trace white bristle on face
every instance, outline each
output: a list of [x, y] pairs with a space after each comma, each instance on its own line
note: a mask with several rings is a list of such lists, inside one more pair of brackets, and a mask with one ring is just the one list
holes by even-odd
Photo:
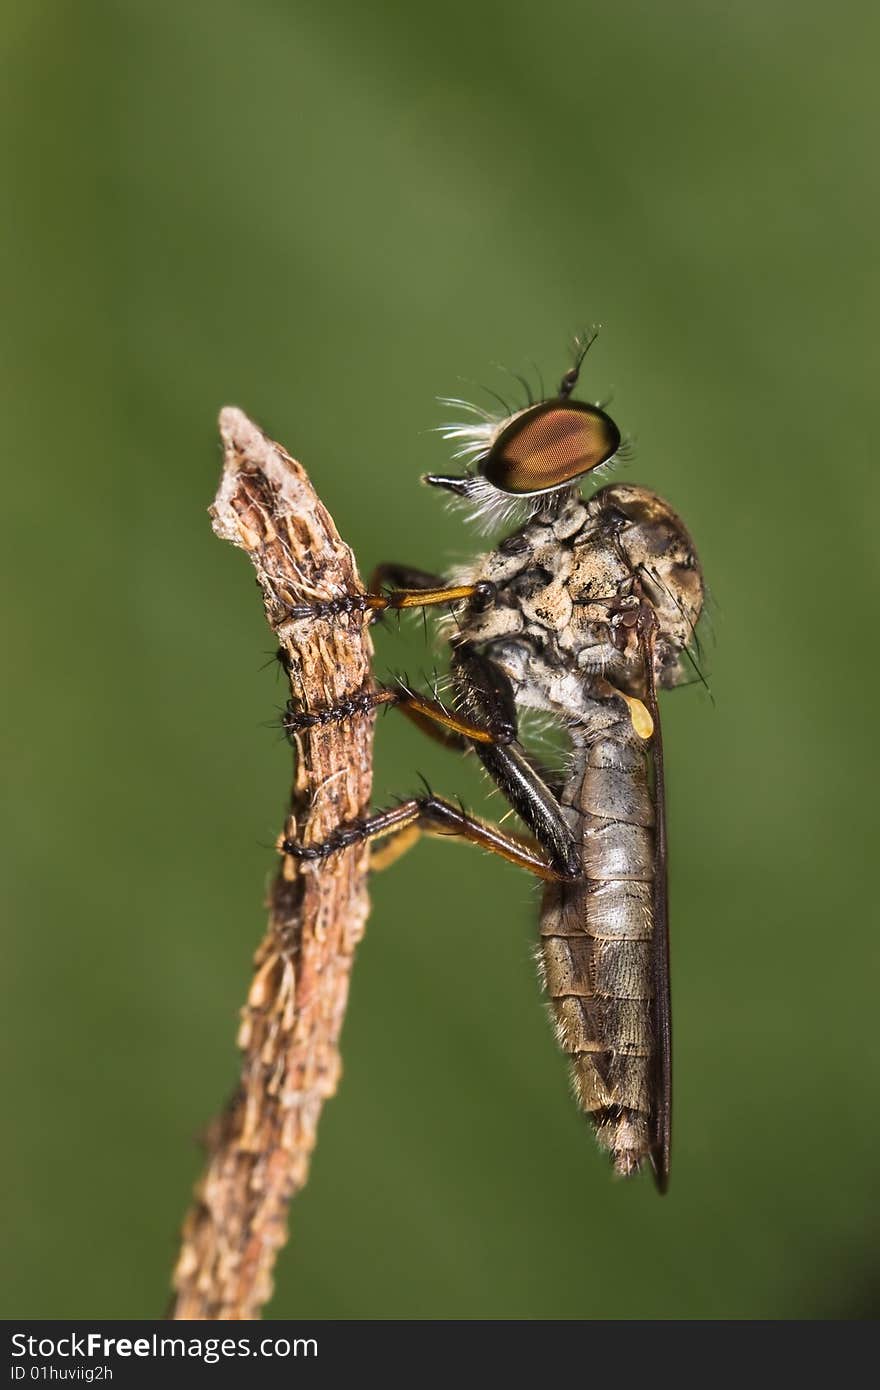
[[[488, 534], [503, 527], [524, 525], [547, 506], [545, 495], [518, 496], [501, 491], [479, 474], [468, 477], [465, 493], [450, 494], [450, 507], [466, 509], [468, 521], [475, 525], [482, 534]], [[439, 404], [469, 413], [474, 419], [448, 422], [436, 428], [443, 439], [456, 445], [452, 455], [453, 461], [463, 461], [468, 468], [478, 465], [487, 458], [495, 442], [502, 432], [529, 407], [507, 414], [493, 413], [463, 399], [442, 397]]]
[[453, 442], [456, 446], [452, 456], [455, 460], [464, 460], [469, 463], [476, 463], [487, 457], [495, 441], [501, 433], [521, 412], [505, 415], [489, 412], [474, 404], [458, 398], [439, 398], [442, 405], [465, 412], [473, 417], [472, 419], [447, 422], [437, 428], [444, 440]]

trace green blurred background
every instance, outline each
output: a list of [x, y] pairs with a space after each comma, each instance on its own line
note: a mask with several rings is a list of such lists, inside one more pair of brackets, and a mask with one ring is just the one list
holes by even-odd
[[[671, 821], [676, 1044], [676, 1135], [672, 1193], [660, 1202], [648, 1182], [614, 1184], [571, 1100], [534, 977], [535, 888], [512, 868], [466, 849], [427, 842], [376, 883], [344, 1035], [345, 1083], [325, 1114], [310, 1185], [296, 1204], [271, 1310], [277, 1317], [864, 1318], [880, 1306], [875, 791], [877, 471], [868, 469], [877, 365], [876, 6], [826, 3], [394, 3], [8, 1], [3, 5], [5, 602], [8, 661], [5, 975], [4, 1316], [149, 1318], [162, 1312], [179, 1222], [200, 1163], [196, 1138], [237, 1075], [233, 1039], [289, 777], [289, 755], [270, 721], [286, 698], [247, 561], [212, 536], [206, 511], [220, 471], [214, 419], [224, 402], [240, 404], [306, 463], [365, 570], [382, 557], [442, 570], [475, 542], [418, 476], [447, 462], [436, 396], [510, 387], [493, 363], [559, 378], [571, 332], [596, 319], [606, 326], [588, 361], [587, 393], [606, 396], [638, 451], [623, 475], [668, 495], [696, 537], [714, 600], [708, 663], [716, 705], [696, 686], [665, 697]], [[376, 801], [417, 786], [417, 773], [485, 808], [478, 775], [392, 717], [380, 724]], [[379, 634], [379, 666], [418, 673], [434, 663], [417, 624]]]

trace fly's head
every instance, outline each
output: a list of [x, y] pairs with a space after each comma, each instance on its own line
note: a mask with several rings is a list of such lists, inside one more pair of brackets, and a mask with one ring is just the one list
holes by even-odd
[[599, 406], [571, 399], [585, 355], [596, 334], [577, 347], [575, 363], [563, 376], [557, 395], [528, 405], [513, 414], [500, 417], [461, 401], [445, 401], [471, 412], [473, 420], [443, 427], [444, 437], [457, 442], [456, 458], [467, 460], [468, 470], [464, 476], [428, 475], [424, 481], [447, 490], [471, 504], [476, 516], [492, 524], [521, 517], [524, 503], [527, 514], [541, 512], [556, 494], [569, 494], [579, 479], [610, 461], [622, 445], [620, 431], [609, 415]]
[[638, 614], [643, 600], [648, 600], [656, 616], [655, 655], [655, 676], [660, 686], [671, 687], [683, 680], [685, 672], [682, 657], [694, 640], [696, 627], [703, 607], [704, 589], [701, 569], [692, 540], [680, 518], [665, 501], [652, 492], [636, 486], [612, 485], [599, 491], [587, 504], [592, 517], [613, 543], [631, 576], [630, 592], [620, 598], [609, 620], [613, 645], [625, 659], [631, 658], [634, 665], [640, 660], [640, 630]]

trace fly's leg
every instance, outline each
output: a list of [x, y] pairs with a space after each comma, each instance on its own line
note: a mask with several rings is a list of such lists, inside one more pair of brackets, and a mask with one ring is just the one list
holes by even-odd
[[281, 720], [281, 725], [288, 739], [292, 742], [298, 733], [369, 713], [380, 706], [394, 702], [397, 698], [396, 692], [386, 689], [360, 691], [332, 706], [321, 706], [304, 710], [293, 700], [289, 700]]
[[[474, 584], [453, 586], [444, 579], [428, 572], [391, 562], [378, 564], [370, 578], [371, 595], [386, 599], [386, 609], [399, 609], [432, 606], [469, 599], [475, 612], [483, 612], [493, 605], [496, 595], [496, 586], [489, 581], [479, 581]], [[380, 607], [379, 612], [386, 610]]]
[[[377, 567], [372, 577], [370, 592], [342, 594], [336, 597], [293, 606], [288, 611], [291, 619], [309, 618], [331, 620], [336, 616], [358, 612], [369, 612], [377, 616], [387, 611], [453, 604], [468, 599], [476, 612], [486, 611], [494, 602], [497, 588], [489, 581], [479, 581], [474, 584], [452, 585], [441, 578], [422, 571], [394, 564], [384, 564]], [[386, 583], [392, 587], [381, 590]]]
[[381, 872], [395, 863], [419, 841], [423, 832], [417, 822], [398, 828], [383, 839], [371, 845], [369, 866], [371, 871]]
[[[454, 647], [451, 669], [464, 715], [452, 715], [435, 701], [416, 696], [400, 702], [400, 708], [418, 726], [448, 746], [462, 752], [473, 748], [512, 808], [530, 830], [557, 875], [567, 880], [579, 877], [583, 871], [581, 849], [567, 821], [551, 776], [541, 769], [516, 739], [518, 724], [513, 688], [509, 679], [499, 666], [465, 642]], [[416, 839], [408, 830], [401, 833], [399, 847], [389, 846], [373, 859], [375, 867], [385, 867], [406, 850]]]
[[438, 700], [412, 690], [402, 684], [397, 687], [359, 692], [335, 705], [304, 710], [298, 708], [293, 701], [289, 701], [282, 719], [282, 727], [290, 740], [303, 731], [367, 713], [383, 705], [397, 707], [421, 730], [463, 752], [476, 743], [508, 743], [515, 737], [516, 727], [500, 715], [493, 725], [484, 725], [448, 709]]
[[[374, 857], [374, 867], [384, 867], [405, 852], [421, 832], [460, 836], [549, 880], [568, 881], [582, 874], [581, 854], [559, 801], [514, 739], [517, 725], [512, 686], [500, 668], [465, 643], [454, 652], [453, 670], [467, 716], [451, 716], [433, 701], [417, 696], [406, 711], [420, 722], [438, 721], [443, 739], [473, 747], [515, 811], [536, 837], [536, 843], [513, 836], [471, 815], [446, 800], [432, 795], [414, 799], [365, 819], [342, 823], [321, 845], [304, 846], [286, 838], [279, 843], [281, 852], [302, 860], [320, 860], [341, 849], [363, 841], [394, 837]], [[474, 737], [467, 729], [478, 727], [483, 735], [493, 726], [505, 728], [506, 744], [490, 733], [489, 737]]]
[[[435, 720], [431, 712], [423, 707], [429, 704], [436, 708], [437, 701], [394, 701], [395, 706], [424, 733], [451, 751], [465, 753], [472, 751], [476, 742], [509, 745], [516, 739], [517, 731], [516, 709], [511, 695], [487, 709], [484, 702], [483, 712], [489, 722], [478, 737], [468, 733], [467, 722], [461, 717], [448, 718], [449, 712], [443, 709], [443, 720]], [[532, 752], [517, 744], [519, 755], [558, 800], [564, 784], [557, 774], [542, 765]]]
[[[289, 739], [302, 731], [367, 713], [382, 705], [395, 705], [426, 733], [465, 751], [472, 741], [507, 741], [515, 735], [515, 726], [502, 721], [495, 727], [484, 727], [470, 720], [459, 718], [440, 703], [402, 686], [360, 692], [333, 706], [302, 711], [289, 702], [281, 723]], [[442, 578], [428, 572], [390, 562], [378, 565], [370, 578], [370, 592], [291, 608], [291, 616], [331, 618], [339, 613], [372, 610], [378, 618], [386, 610], [435, 605], [469, 598], [478, 612], [494, 603], [495, 586], [486, 581], [473, 585], [451, 586]], [[388, 585], [388, 592], [379, 592]]]
[[404, 852], [420, 833], [449, 837], [458, 837], [496, 854], [546, 880], [563, 881], [574, 876], [565, 865], [555, 863], [544, 854], [540, 845], [504, 832], [499, 828], [472, 815], [444, 798], [428, 794], [364, 818], [341, 823], [322, 843], [305, 845], [284, 836], [278, 843], [279, 852], [302, 862], [320, 861], [341, 850], [364, 842], [393, 837], [387, 848], [378, 852], [390, 862]]
[[[304, 859], [318, 859], [362, 840], [395, 836], [396, 850], [390, 845], [379, 854], [388, 862], [409, 847], [418, 831], [462, 836], [546, 878], [569, 880], [581, 876], [581, 855], [556, 794], [516, 739], [517, 719], [512, 686], [500, 668], [468, 644], [460, 644], [453, 653], [453, 672], [464, 714], [453, 714], [437, 701], [405, 689], [365, 693], [339, 708], [301, 713], [290, 711], [284, 721], [290, 734], [310, 724], [297, 721], [326, 722], [386, 703], [396, 705], [421, 728], [454, 748], [474, 748], [486, 768], [515, 811], [536, 837], [537, 847], [481, 821], [438, 797], [414, 799], [377, 816], [340, 825], [322, 846], [299, 846], [287, 839], [281, 843], [282, 852]], [[489, 580], [455, 587], [428, 573], [393, 564], [383, 564], [373, 574], [370, 588], [377, 591], [384, 582], [394, 586], [387, 592], [348, 596], [290, 610], [292, 617], [333, 617], [336, 613], [369, 610], [374, 613], [469, 600], [476, 611], [484, 611], [494, 603], [497, 589]]]
[[474, 750], [491, 777], [520, 818], [531, 831], [556, 867], [562, 867], [566, 877], [575, 878], [582, 873], [581, 854], [558, 797], [557, 791], [515, 738], [517, 723], [514, 693], [510, 680], [497, 664], [466, 642], [455, 646], [452, 661], [452, 671], [459, 697], [469, 716], [488, 722], [493, 719], [512, 722], [515, 737], [508, 742], [473, 743]]

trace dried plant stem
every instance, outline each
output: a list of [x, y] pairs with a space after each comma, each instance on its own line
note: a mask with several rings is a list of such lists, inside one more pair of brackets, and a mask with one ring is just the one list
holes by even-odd
[[[209, 1134], [207, 1163], [184, 1225], [170, 1316], [175, 1319], [254, 1319], [271, 1295], [274, 1260], [287, 1238], [287, 1203], [306, 1181], [322, 1105], [336, 1090], [341, 1070], [338, 1042], [345, 1011], [354, 949], [363, 934], [368, 908], [366, 881], [368, 849], [361, 844], [313, 866], [284, 859], [270, 894], [268, 930], [260, 947], [238, 1037], [243, 1059], [239, 1088]], [[290, 674], [292, 698], [303, 708], [332, 705], [371, 688], [371, 641], [363, 612], [322, 620], [290, 620], [290, 605], [364, 591], [351, 555], [301, 467], [235, 408], [226, 408], [219, 417], [225, 456], [223, 477], [211, 512], [215, 533], [247, 551], [256, 571], [266, 612]], [[301, 733], [285, 834], [307, 841], [321, 841], [339, 822], [365, 814], [371, 793], [373, 716], [369, 713], [344, 723], [329, 723]]]

